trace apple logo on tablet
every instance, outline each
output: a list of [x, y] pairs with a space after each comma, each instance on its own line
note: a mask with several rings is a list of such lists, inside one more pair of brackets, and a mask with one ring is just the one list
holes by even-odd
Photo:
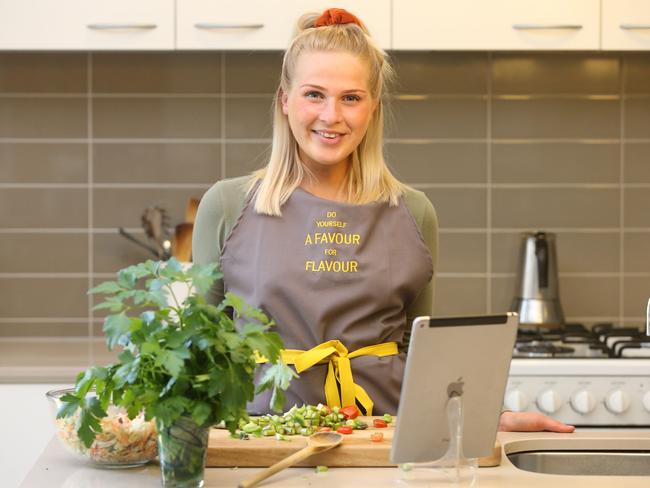
[[456, 381], [449, 384], [447, 390], [448, 398], [451, 398], [455, 396], [462, 396], [464, 383], [462, 377], [459, 377]]

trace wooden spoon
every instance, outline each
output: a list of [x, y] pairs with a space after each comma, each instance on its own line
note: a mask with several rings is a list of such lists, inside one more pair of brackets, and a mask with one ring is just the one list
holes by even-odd
[[180, 262], [190, 262], [192, 254], [192, 244], [193, 224], [189, 223], [180, 223], [175, 228], [175, 233], [172, 244], [172, 255]]
[[186, 206], [185, 217], [185, 222], [190, 223], [194, 223], [199, 204], [199, 199], [195, 198], [189, 198]]
[[263, 470], [253, 477], [240, 483], [237, 488], [251, 488], [272, 475], [297, 463], [316, 453], [323, 452], [339, 445], [343, 439], [343, 435], [338, 433], [330, 432], [320, 432], [312, 435], [308, 438], [308, 445], [304, 448], [280, 461]]

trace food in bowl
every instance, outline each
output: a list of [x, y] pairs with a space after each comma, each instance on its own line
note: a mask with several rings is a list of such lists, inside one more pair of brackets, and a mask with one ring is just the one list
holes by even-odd
[[[88, 449], [77, 435], [77, 423], [79, 416], [79, 411], [68, 417], [54, 419], [57, 430], [57, 436], [67, 450], [90, 461], [95, 464], [105, 467], [132, 467], [144, 464], [154, 459], [157, 455], [156, 429], [154, 420], [146, 421], [142, 412], [133, 419], [129, 419], [125, 409], [111, 405], [107, 409], [107, 416], [101, 419], [100, 423], [102, 430], [96, 437], [92, 445]], [[54, 409], [56, 415], [62, 404], [61, 397], [67, 393], [72, 393], [74, 389], [50, 390], [46, 395]]]

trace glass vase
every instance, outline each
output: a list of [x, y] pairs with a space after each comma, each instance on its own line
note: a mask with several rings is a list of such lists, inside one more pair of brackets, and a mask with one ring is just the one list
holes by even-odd
[[209, 426], [199, 427], [191, 417], [181, 417], [169, 426], [163, 426], [157, 421], [159, 458], [162, 481], [162, 486], [166, 488], [198, 488], [204, 485], [204, 471], [209, 433]]

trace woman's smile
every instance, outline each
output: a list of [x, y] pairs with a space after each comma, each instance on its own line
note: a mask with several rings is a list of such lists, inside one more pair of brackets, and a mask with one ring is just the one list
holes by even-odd
[[370, 95], [368, 85], [370, 76], [368, 65], [353, 54], [335, 51], [308, 51], [302, 53], [297, 60], [292, 84], [288, 91], [282, 94], [282, 111], [287, 116], [293, 134], [298, 144], [301, 161], [310, 169], [316, 171], [328, 170], [347, 165], [352, 154], [364, 138], [376, 104]]
[[344, 134], [329, 131], [325, 130], [312, 130], [312, 134], [313, 133], [320, 139], [322, 143], [326, 144], [330, 144], [332, 145], [337, 144], [341, 141], [344, 136]]

